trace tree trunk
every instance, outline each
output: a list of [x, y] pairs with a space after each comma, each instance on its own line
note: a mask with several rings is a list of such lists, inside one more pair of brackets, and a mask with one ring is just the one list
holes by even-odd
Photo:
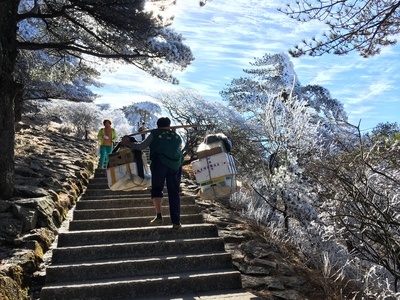
[[17, 16], [19, 1], [13, 0], [2, 0], [0, 3], [0, 138], [1, 144], [0, 167], [0, 199], [8, 199], [12, 197], [14, 188], [14, 148], [15, 130], [14, 126], [15, 116], [15, 102], [18, 92], [18, 85], [14, 80], [13, 74], [17, 53], [16, 44]]
[[22, 120], [23, 101], [23, 86], [22, 84], [18, 84], [15, 98], [14, 103], [14, 115], [15, 119], [14, 122], [16, 123]]

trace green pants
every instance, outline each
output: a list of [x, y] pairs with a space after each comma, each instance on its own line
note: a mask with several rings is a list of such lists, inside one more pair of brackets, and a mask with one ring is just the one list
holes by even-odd
[[112, 151], [113, 147], [111, 146], [106, 146], [102, 145], [101, 147], [100, 145], [100, 160], [99, 167], [101, 167], [106, 168], [108, 163], [108, 156]]

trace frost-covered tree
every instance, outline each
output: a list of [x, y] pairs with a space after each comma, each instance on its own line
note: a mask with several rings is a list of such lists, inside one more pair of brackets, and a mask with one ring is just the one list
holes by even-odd
[[86, 131], [93, 127], [95, 123], [96, 118], [98, 115], [98, 110], [94, 109], [97, 107], [93, 104], [89, 103], [70, 103], [70, 102], [63, 105], [61, 102], [59, 105], [60, 109], [65, 112], [64, 115], [64, 119], [63, 124], [70, 126], [77, 137], [82, 137], [85, 135]]
[[[278, 118], [285, 120], [285, 124], [291, 124], [290, 117], [295, 121], [297, 117], [294, 109], [301, 107], [307, 110], [309, 119], [306, 123], [313, 123], [321, 135], [328, 139], [332, 138], [339, 127], [346, 126], [347, 116], [342, 105], [337, 99], [333, 99], [328, 90], [322, 87], [314, 85], [302, 86], [298, 79], [293, 66], [288, 55], [282, 53], [270, 55], [268, 54], [250, 64], [255, 68], [243, 70], [248, 76], [237, 79], [233, 79], [230, 85], [225, 89], [221, 93], [222, 98], [245, 116], [256, 127], [268, 120], [273, 123]], [[274, 145], [274, 141], [277, 137], [272, 134], [268, 134], [268, 130], [259, 130], [258, 135], [253, 137], [257, 140], [264, 141], [267, 152], [267, 156], [270, 156], [270, 163], [274, 164], [274, 160], [280, 155], [277, 151], [283, 149]], [[274, 130], [281, 125], [272, 124], [268, 124], [272, 130]], [[297, 113], [302, 113], [300, 108]], [[266, 116], [266, 114], [274, 114]]]
[[[37, 51], [41, 50], [60, 58], [57, 62], [61, 66], [64, 60], [69, 61], [71, 57], [84, 61], [97, 58], [96, 62], [110, 60], [117, 62], [131, 64], [150, 74], [168, 82], [177, 83], [176, 79], [172, 75], [172, 71], [177, 69], [181, 70], [188, 66], [194, 58], [189, 48], [183, 44], [183, 37], [168, 27], [172, 22], [172, 18], [166, 18], [164, 12], [174, 1], [162, 0], [150, 1], [140, 0], [136, 1], [114, 0], [97, 1], [89, 0], [20, 1], [6, 0], [0, 2], [0, 121], [2, 125], [0, 131], [0, 139], [4, 141], [3, 154], [0, 158], [0, 198], [7, 199], [12, 197], [14, 182], [14, 136], [15, 107], [20, 107], [23, 90], [22, 84], [18, 83], [14, 77], [15, 66], [18, 50]], [[18, 24], [23, 28], [32, 30], [32, 34], [17, 35]], [[21, 26], [24, 21], [26, 26]]]
[[271, 154], [258, 157], [253, 172], [253, 176], [246, 178], [240, 193], [234, 196], [231, 201], [232, 205], [238, 206], [248, 217], [254, 219], [259, 223], [264, 224], [278, 232], [287, 239], [289, 238], [310, 260], [310, 264], [317, 268], [323, 268], [323, 259], [321, 253], [326, 253], [335, 257], [335, 263], [340, 262], [341, 266], [345, 264], [347, 257], [345, 248], [326, 239], [326, 230], [323, 217], [319, 210], [318, 187], [305, 172], [307, 164], [315, 157], [321, 157], [326, 150], [327, 144], [324, 136], [320, 132], [320, 123], [314, 121], [315, 110], [308, 105], [306, 100], [299, 101], [292, 96], [286, 97], [280, 96], [267, 102], [264, 106], [264, 113], [259, 128], [259, 134], [265, 138], [263, 144], [265, 152]]
[[312, 85], [302, 86], [299, 81], [295, 72], [294, 67], [288, 55], [282, 53], [278, 54], [266, 54], [261, 58], [256, 58], [254, 63], [249, 63], [255, 68], [243, 70], [248, 76], [237, 79], [233, 79], [230, 85], [220, 93], [222, 97], [229, 105], [246, 115], [250, 121], [257, 123], [261, 122], [264, 114], [263, 110], [266, 104], [279, 96], [283, 102], [290, 97], [300, 102], [304, 101], [306, 105], [314, 109], [314, 123], [324, 122], [326, 127], [330, 127], [332, 123], [347, 121], [347, 116], [341, 103], [336, 99], [332, 98], [328, 90], [320, 86]]
[[76, 102], [93, 102], [98, 97], [87, 87], [92, 86], [100, 87], [102, 85], [95, 80], [99, 77], [99, 72], [85, 63], [71, 56], [67, 62], [64, 58], [62, 63], [59, 62], [60, 58], [41, 50], [35, 51], [31, 51], [21, 50], [17, 59], [15, 74], [16, 79], [23, 84], [23, 88], [22, 101], [38, 99], [57, 99], [68, 100]]
[[100, 2], [91, 0], [69, 1], [45, 1], [23, 0], [19, 8], [19, 25], [24, 25], [28, 33], [21, 34], [17, 40], [17, 48], [28, 50], [44, 50], [61, 60], [57, 61], [61, 65], [72, 57], [76, 57], [85, 61], [91, 56], [101, 59], [113, 59], [123, 63], [131, 63], [154, 76], [167, 81], [176, 82], [175, 78], [171, 75], [171, 70], [185, 68], [193, 59], [190, 49], [182, 44], [182, 36], [168, 27], [172, 22], [173, 18], [165, 13], [168, 7], [174, 5], [174, 1], [170, 0], [147, 1], [143, 0], [137, 1], [113, 0]]
[[[264, 118], [262, 125], [262, 134], [266, 139], [264, 145], [266, 152], [270, 154], [268, 158], [268, 169], [263, 172], [260, 177], [263, 181], [262, 185], [262, 189], [268, 198], [274, 212], [279, 211], [283, 213], [285, 220], [285, 224], [286, 230], [289, 230], [289, 218], [295, 218], [299, 223], [307, 224], [317, 219], [315, 208], [313, 208], [314, 195], [312, 186], [304, 176], [303, 171], [304, 167], [312, 157], [324, 152], [324, 139], [320, 132], [319, 128], [320, 124], [313, 121], [314, 110], [308, 106], [306, 101], [298, 101], [292, 96], [284, 99], [282, 96], [268, 102], [264, 107], [265, 111]], [[259, 166], [264, 165], [261, 160]]]
[[263, 108], [266, 103], [281, 93], [287, 93], [297, 94], [297, 90], [300, 86], [292, 63], [286, 54], [281, 53], [279, 54], [267, 54], [260, 58], [256, 58], [254, 62], [250, 62], [250, 65], [254, 67], [253, 69], [244, 69], [243, 72], [247, 74], [246, 77], [242, 77], [237, 79], [233, 79], [228, 87], [221, 91], [222, 98], [238, 111], [249, 116], [249, 118], [256, 122], [260, 122], [260, 117], [263, 113]]
[[[274, 162], [270, 163], [270, 170], [251, 185], [269, 206], [262, 217], [262, 212], [254, 210], [259, 219], [268, 224], [284, 224], [286, 230], [293, 241], [299, 244], [304, 252], [316, 266], [322, 266], [323, 260], [319, 253], [325, 253], [337, 263], [336, 269], [337, 273], [341, 268], [352, 269], [353, 276], [356, 265], [345, 261], [353, 255], [362, 260], [364, 268], [379, 266], [386, 270], [389, 287], [397, 292], [399, 288], [399, 270], [400, 211], [400, 177], [398, 161], [399, 143], [384, 143], [380, 140], [365, 141], [355, 127], [342, 125], [331, 129], [333, 134], [326, 134], [326, 127], [323, 131], [318, 128], [326, 125], [314, 121], [315, 112], [308, 102], [279, 97], [269, 101], [265, 107], [263, 134], [266, 138], [265, 147], [273, 154]], [[383, 281], [375, 285], [375, 291], [382, 289]]]
[[325, 213], [325, 222], [336, 228], [335, 239], [347, 245], [349, 251], [355, 256], [384, 268], [390, 273], [389, 286], [397, 292], [400, 291], [400, 242], [400, 171], [398, 159], [400, 152], [399, 143], [382, 143], [381, 139], [374, 140], [362, 139], [358, 130], [356, 142], [346, 143], [350, 136], [337, 137], [336, 145], [347, 145], [341, 148], [339, 153], [335, 150], [325, 152], [323, 157], [313, 160], [307, 167], [306, 173], [317, 184], [319, 201], [324, 204], [320, 207]]
[[289, 52], [296, 57], [303, 55], [319, 56], [328, 53], [343, 55], [353, 51], [357, 51], [364, 57], [368, 57], [380, 53], [381, 48], [385, 46], [397, 43], [396, 37], [400, 32], [399, 22], [400, 14], [399, 1], [394, 0], [386, 1], [377, 1], [373, 0], [359, 1], [309, 0], [301, 0], [289, 5], [281, 11], [300, 22], [308, 22], [314, 20], [319, 20], [327, 25], [327, 31], [319, 38], [314, 37], [307, 40], [303, 40], [302, 44], [297, 46]]
[[72, 133], [78, 137], [83, 137], [87, 131], [91, 132], [95, 137], [99, 129], [103, 127], [102, 120], [106, 118], [112, 120], [112, 126], [116, 129], [118, 138], [131, 133], [134, 129], [129, 123], [121, 109], [112, 109], [108, 107], [101, 106], [90, 103], [74, 102], [63, 100], [51, 100], [47, 101], [43, 100], [31, 100], [38, 102], [32, 105], [40, 111], [33, 111], [29, 114], [35, 114], [35, 118], [45, 125], [49, 125], [53, 122], [58, 123], [64, 132]]
[[162, 110], [159, 104], [149, 101], [145, 101], [141, 102], [132, 103], [131, 105], [122, 107], [122, 111], [124, 112], [125, 116], [133, 128], [134, 131], [138, 131], [139, 128], [144, 121], [146, 128], [151, 129], [155, 128], [157, 120], [162, 114]]
[[[23, 90], [22, 101], [36, 99], [68, 99], [74, 101], [92, 102], [97, 96], [87, 88], [91, 85], [102, 86], [94, 80], [99, 77], [99, 71], [88, 65], [88, 63], [78, 58], [71, 55], [60, 56], [60, 53], [47, 49], [41, 49], [35, 51], [20, 49], [18, 55], [15, 70], [15, 80], [23, 84]], [[38, 39], [43, 35], [45, 23], [39, 21], [35, 18], [27, 18], [20, 22], [18, 28], [18, 39], [26, 41]], [[33, 4], [31, 0], [22, 0], [20, 3], [20, 11], [26, 10], [30, 10]]]
[[396, 141], [400, 142], [400, 128], [397, 122], [391, 123], [387, 122], [385, 123], [380, 123], [375, 126], [372, 130], [371, 134], [371, 138], [374, 140], [379, 140], [386, 141], [390, 143]]
[[96, 124], [99, 117], [99, 110], [94, 103], [76, 103], [63, 100], [54, 101], [32, 100], [36, 102], [33, 106], [39, 110], [36, 115], [36, 119], [40, 120], [42, 124], [50, 126], [51, 122], [58, 123], [62, 131], [66, 133], [71, 133], [80, 138], [85, 136], [87, 130], [92, 130]]
[[[298, 245], [314, 266], [322, 267], [325, 259], [320, 253], [325, 253], [335, 264], [335, 272], [344, 272], [351, 279], [354, 275], [354, 265], [349, 267], [349, 255], [343, 237], [337, 244], [338, 232], [346, 231], [333, 220], [326, 209], [333, 201], [321, 193], [325, 189], [316, 178], [333, 182], [327, 174], [339, 171], [332, 165], [325, 170], [319, 166], [317, 162], [325, 162], [328, 156], [340, 157], [360, 140], [354, 135], [357, 129], [347, 124], [346, 115], [341, 104], [330, 96], [329, 91], [319, 86], [302, 87], [298, 82], [293, 71], [283, 71], [289, 64], [277, 58], [273, 67], [251, 72], [249, 78], [239, 81], [240, 85], [231, 87], [224, 96], [250, 120], [258, 130], [251, 138], [262, 143], [265, 155], [259, 157], [253, 171], [254, 176], [245, 182], [242, 192], [253, 196], [243, 196], [245, 203], [240, 206], [260, 222], [273, 226], [282, 226], [292, 241]], [[285, 74], [290, 80], [275, 77], [276, 74]], [[253, 198], [256, 199], [257, 207], [253, 206]], [[290, 81], [292, 80], [292, 90], [288, 89]], [[349, 172], [353, 165], [348, 162]], [[252, 84], [248, 88], [245, 84]], [[341, 208], [347, 207], [343, 203]]]
[[[261, 133], [265, 138], [264, 146], [267, 152], [272, 153], [273, 161], [259, 162], [253, 172], [259, 177], [247, 181], [239, 194], [232, 198], [232, 203], [242, 209], [247, 216], [276, 229], [285, 228], [285, 236], [298, 246], [314, 267], [322, 269], [330, 261], [330, 275], [340, 280], [344, 278], [356, 280], [361, 288], [362, 273], [367, 278], [370, 271], [376, 270], [375, 277], [379, 281], [368, 284], [365, 291], [359, 291], [363, 295], [379, 295], [394, 296], [398, 287], [399, 271], [399, 205], [400, 183], [398, 161], [393, 157], [398, 157], [399, 148], [397, 143], [389, 145], [377, 143], [370, 149], [371, 141], [360, 147], [361, 138], [356, 129], [350, 125], [335, 127], [332, 134], [325, 134], [327, 129], [321, 130], [326, 125], [321, 122], [315, 122], [315, 109], [308, 105], [308, 101], [279, 96], [265, 104]], [[258, 172], [260, 166], [265, 168], [266, 172]]]

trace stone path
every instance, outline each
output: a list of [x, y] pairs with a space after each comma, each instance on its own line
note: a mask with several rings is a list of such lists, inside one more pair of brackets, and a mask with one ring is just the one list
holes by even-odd
[[[104, 170], [96, 170], [95, 177], [90, 181], [87, 189], [73, 210], [73, 216], [68, 228], [59, 233], [57, 246], [53, 251], [51, 265], [46, 268], [46, 283], [41, 292], [40, 300], [75, 299], [238, 299], [262, 299], [242, 289], [241, 273], [233, 268], [231, 254], [225, 250], [224, 240], [219, 235], [217, 225], [203, 222], [202, 208], [197, 204], [195, 195], [182, 196], [181, 211], [183, 227], [179, 229], [173, 229], [169, 221], [169, 217], [165, 217], [165, 223], [161, 226], [149, 226], [149, 220], [155, 215], [148, 191], [134, 192], [112, 192], [108, 188]], [[168, 206], [164, 204], [164, 216], [168, 216]]]

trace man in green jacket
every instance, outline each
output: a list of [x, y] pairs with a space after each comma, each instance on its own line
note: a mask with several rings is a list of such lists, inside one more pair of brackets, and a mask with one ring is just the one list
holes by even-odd
[[132, 143], [129, 136], [124, 136], [121, 143], [135, 150], [143, 150], [148, 146], [150, 150], [152, 181], [151, 195], [156, 213], [156, 217], [150, 223], [157, 225], [163, 224], [163, 219], [161, 210], [161, 206], [163, 195], [164, 183], [166, 182], [167, 186], [170, 214], [171, 222], [174, 228], [181, 228], [180, 217], [180, 186], [183, 160], [182, 147], [182, 139], [176, 132], [169, 129], [171, 123], [170, 119], [166, 117], [158, 118], [157, 125], [157, 129], [153, 129], [148, 137], [140, 143]]

